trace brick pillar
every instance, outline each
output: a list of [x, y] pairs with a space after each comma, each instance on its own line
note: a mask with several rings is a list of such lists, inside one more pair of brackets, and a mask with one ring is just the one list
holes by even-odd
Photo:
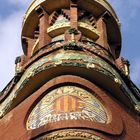
[[30, 59], [30, 58], [32, 54], [33, 47], [35, 43], [35, 40], [33, 39], [28, 38], [27, 41], [28, 39], [28, 51], [27, 55], [29, 59]]
[[[22, 37], [22, 43], [24, 50], [24, 54], [21, 58], [22, 64], [21, 63], [22, 67], [29, 59], [30, 55], [29, 56], [29, 51], [31, 48], [29, 47], [33, 47], [29, 45], [31, 45], [29, 39], [25, 37]], [[23, 60], [25, 61], [22, 61]]]
[[41, 6], [40, 6], [36, 8], [36, 11], [39, 17], [39, 49], [40, 49], [47, 44], [49, 44], [51, 42], [51, 38], [47, 33], [47, 29], [49, 26], [49, 15], [45, 12]]
[[78, 27], [78, 13], [77, 9], [78, 11], [77, 6], [77, 0], [71, 0], [70, 7], [70, 18], [71, 28], [73, 28], [77, 29]]
[[32, 55], [32, 51], [35, 41], [35, 39], [24, 37], [23, 39], [22, 37], [22, 41], [25, 49], [24, 55], [25, 54], [27, 60], [30, 59], [31, 55]]
[[104, 48], [109, 49], [109, 45], [107, 39], [107, 34], [106, 25], [102, 17], [97, 21], [97, 29], [100, 33], [100, 37], [99, 38], [96, 42], [97, 43], [104, 47]]

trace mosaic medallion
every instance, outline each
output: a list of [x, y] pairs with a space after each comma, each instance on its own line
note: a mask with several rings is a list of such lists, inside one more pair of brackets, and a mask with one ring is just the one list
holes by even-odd
[[104, 107], [100, 101], [92, 94], [85, 90], [81, 88], [73, 86], [63, 86], [51, 91], [47, 94], [42, 99], [35, 107], [29, 116], [28, 120], [27, 121], [27, 129], [35, 129], [40, 127], [46, 124], [50, 123], [57, 122], [65, 120], [85, 120], [92, 121], [100, 123], [106, 123], [107, 121], [107, 115]]

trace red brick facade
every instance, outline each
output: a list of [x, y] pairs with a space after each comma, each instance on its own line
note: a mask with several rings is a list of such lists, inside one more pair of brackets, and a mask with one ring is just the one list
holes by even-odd
[[129, 63], [120, 57], [121, 43], [121, 36], [117, 17], [108, 2], [104, 1], [82, 0], [61, 0], [51, 1], [47, 0], [43, 2], [36, 0], [30, 6], [24, 18], [22, 32], [22, 44], [24, 55], [16, 59], [16, 75], [1, 93], [0, 100], [0, 139], [5, 140], [28, 140], [32, 139], [37, 140], [63, 140], [67, 139], [92, 140], [139, 140], [140, 134], [140, 120], [139, 116], [140, 112], [140, 107], [139, 103], [140, 99], [140, 91], [129, 78]]

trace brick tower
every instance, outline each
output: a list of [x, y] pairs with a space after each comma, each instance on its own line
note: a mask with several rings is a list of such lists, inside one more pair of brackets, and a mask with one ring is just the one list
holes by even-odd
[[24, 17], [21, 36], [24, 55], [17, 57], [15, 62], [16, 66], [16, 73], [13, 78], [1, 93], [0, 98], [0, 139], [3, 140], [87, 140], [140, 140], [140, 92], [130, 79], [129, 74], [129, 62], [120, 57], [121, 45], [121, 37], [119, 21], [113, 9], [106, 0], [33, 0]]

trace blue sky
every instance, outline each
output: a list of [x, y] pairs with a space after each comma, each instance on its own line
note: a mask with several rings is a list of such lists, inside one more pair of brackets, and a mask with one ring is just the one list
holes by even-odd
[[[0, 0], [2, 1], [0, 5], [0, 58], [0, 63], [1, 67], [0, 72], [0, 89], [1, 91], [12, 78], [14, 76], [15, 70], [15, 66], [14, 62], [16, 57], [21, 55], [22, 53], [20, 41], [21, 25], [23, 16], [31, 0], [3, 0], [5, 1]], [[122, 37], [123, 38], [122, 51], [121, 56], [122, 56], [130, 61], [131, 67], [131, 78], [134, 82], [140, 89], [140, 44], [139, 46], [140, 37], [139, 32], [140, 34], [140, 0], [108, 0], [116, 11], [121, 23]]]

